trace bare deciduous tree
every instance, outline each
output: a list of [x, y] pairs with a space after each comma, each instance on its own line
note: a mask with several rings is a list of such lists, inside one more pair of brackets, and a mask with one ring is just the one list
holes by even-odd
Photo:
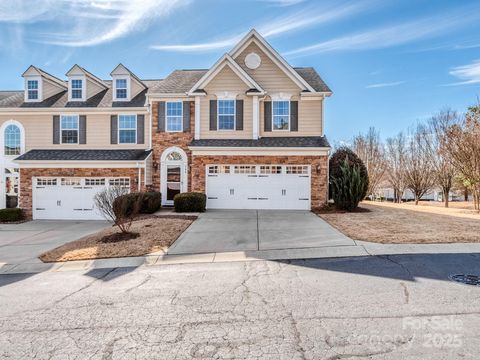
[[353, 150], [360, 158], [364, 163], [367, 168], [369, 180], [369, 187], [366, 195], [371, 195], [375, 194], [377, 188], [385, 173], [386, 169], [385, 149], [381, 141], [379, 132], [376, 131], [374, 127], [370, 127], [368, 132], [364, 135], [360, 134], [353, 139]]
[[394, 202], [401, 202], [406, 186], [405, 165], [407, 153], [406, 139], [404, 134], [401, 132], [396, 137], [387, 139], [386, 144], [386, 156], [387, 162], [386, 179], [392, 187], [394, 191]]
[[427, 133], [425, 135], [426, 144], [428, 148], [428, 153], [431, 157], [430, 161], [434, 169], [436, 184], [442, 189], [443, 199], [446, 208], [449, 206], [449, 194], [454, 184], [454, 180], [456, 172], [451, 156], [446, 145], [448, 140], [448, 133], [451, 126], [458, 123], [458, 114], [450, 109], [446, 109], [441, 111], [430, 119], [426, 128]]
[[125, 234], [129, 233], [130, 228], [134, 219], [139, 213], [141, 205], [141, 197], [134, 197], [131, 202], [126, 199], [119, 201], [116, 199], [128, 194], [129, 189], [121, 186], [111, 186], [106, 188], [95, 195], [94, 200], [96, 206], [106, 219], [111, 221], [119, 228], [121, 232]]
[[408, 148], [406, 160], [405, 172], [407, 187], [411, 190], [415, 197], [415, 204], [418, 205], [419, 200], [429, 191], [433, 188], [436, 182], [433, 165], [431, 160], [432, 156], [430, 153], [431, 149], [427, 144], [428, 143], [429, 133], [427, 129], [424, 125], [419, 124], [415, 130], [410, 134], [408, 142]]
[[474, 205], [476, 210], [480, 210], [480, 104], [469, 109], [460, 123], [452, 125], [449, 129], [446, 143], [446, 147], [450, 155], [452, 160], [462, 179], [464, 184], [470, 188], [474, 198]]

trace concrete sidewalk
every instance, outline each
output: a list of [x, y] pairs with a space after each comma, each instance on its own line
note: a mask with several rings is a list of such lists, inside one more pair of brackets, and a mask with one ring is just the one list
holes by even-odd
[[170, 255], [162, 253], [155, 253], [140, 257], [134, 257], [64, 262], [65, 263], [32, 263], [10, 264], [0, 263], [0, 274], [31, 273], [38, 273], [48, 271], [88, 271], [92, 269], [113, 268], [126, 268], [146, 266], [156, 266], [176, 264], [207, 263], [233, 262], [242, 261], [311, 259], [322, 258], [357, 257], [382, 256], [405, 254], [475, 254], [480, 253], [480, 243], [442, 244], [382, 244], [354, 241], [355, 245], [347, 246], [330, 246], [315, 248], [249, 251], [207, 253], [203, 254], [179, 255]]

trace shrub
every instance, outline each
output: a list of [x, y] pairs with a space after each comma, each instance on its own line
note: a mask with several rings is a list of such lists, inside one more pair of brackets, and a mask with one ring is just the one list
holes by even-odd
[[[365, 185], [364, 191], [362, 193], [361, 199], [365, 198], [367, 194], [369, 182], [368, 179], [368, 172], [366, 167], [362, 160], [357, 156], [357, 154], [347, 147], [340, 147], [331, 157], [329, 162], [329, 166], [330, 182], [333, 187], [332, 179], [337, 179], [342, 176], [343, 172], [342, 173], [341, 167], [346, 159], [350, 165], [354, 165], [357, 166], [360, 172], [360, 176], [364, 179]], [[332, 194], [333, 196], [333, 188], [331, 188]]]
[[206, 207], [206, 196], [204, 193], [194, 192], [186, 192], [175, 195], [174, 200], [174, 207], [176, 212], [204, 212]]
[[141, 213], [150, 214], [154, 213], [160, 209], [161, 205], [161, 193], [159, 192], [145, 192], [143, 195], [143, 199], [140, 211]]
[[340, 173], [337, 173], [337, 177], [333, 177], [331, 178], [333, 197], [335, 205], [340, 210], [352, 211], [358, 207], [358, 203], [364, 198], [366, 189], [368, 185], [368, 177], [362, 176], [361, 167], [357, 164], [350, 163], [348, 155], [340, 165]]
[[24, 215], [22, 209], [18, 208], [7, 208], [5, 209], [0, 209], [0, 222], [12, 222], [19, 221], [24, 219]]
[[136, 204], [140, 201], [139, 213], [146, 214], [151, 214], [155, 212], [160, 208], [161, 204], [161, 192], [137, 192], [121, 195], [115, 200], [118, 204], [114, 203], [114, 207], [117, 211], [121, 211], [122, 208], [125, 212], [124, 216], [130, 216], [132, 213]]

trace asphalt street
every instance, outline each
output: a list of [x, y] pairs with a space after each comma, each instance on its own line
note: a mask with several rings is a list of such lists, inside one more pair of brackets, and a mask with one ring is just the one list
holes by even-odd
[[156, 266], [133, 268], [94, 269], [87, 272], [74, 271], [0, 275], [0, 359], [308, 359], [340, 359], [361, 358], [384, 359], [477, 359], [480, 346], [480, 287], [455, 283], [448, 278], [457, 273], [480, 274], [480, 254], [406, 255], [287, 261], [264, 261]]

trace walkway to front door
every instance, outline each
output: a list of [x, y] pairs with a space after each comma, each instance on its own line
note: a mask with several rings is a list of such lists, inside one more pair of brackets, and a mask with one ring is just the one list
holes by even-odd
[[199, 219], [194, 222], [168, 250], [168, 254], [178, 254], [265, 250], [309, 248], [331, 246], [355, 245], [354, 242], [314, 214], [308, 211], [264, 210], [210, 210], [200, 215]]

